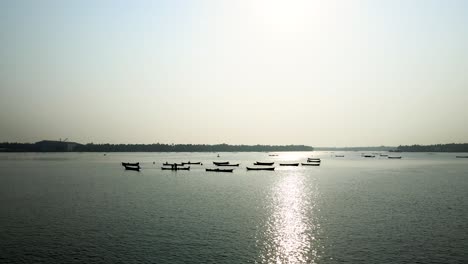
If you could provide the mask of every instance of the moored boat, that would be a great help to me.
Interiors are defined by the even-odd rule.
[[[400,159],[403,157],[399,156],[388,156],[388,159]]]
[[[335,155],[335,157],[344,157],[344,155]]]
[[[301,163],[302,166],[320,166],[320,163]]]
[[[247,170],[261,170],[270,171],[274,171],[275,167],[246,167]]]
[[[299,163],[281,163],[278,165],[283,166],[299,166]]]
[[[139,162],[133,163],[125,162],[120,163],[125,167],[126,166],[139,166]]]
[[[217,168],[213,169],[206,168],[206,171],[209,172],[233,172],[234,169],[221,169]]]
[[[273,162],[258,162],[258,161],[254,163],[254,165],[269,166],[273,165],[275,163]]]
[[[237,164],[216,164],[216,166],[223,167],[221,166],[228,167],[238,167],[239,166],[238,162]]]
[[[166,162],[162,164],[164,165],[162,166],[183,166],[186,164],[182,163],[170,163]]]
[[[214,165],[225,164],[229,164],[229,161],[225,162],[213,162]]]
[[[374,155],[365,155],[362,157],[369,158],[373,158],[376,156]]]
[[[456,156],[456,158],[468,158],[468,156]]]
[[[202,163],[200,162],[193,162],[187,161],[189,162],[182,162],[182,165],[202,165]]]
[[[309,158],[308,157],[307,162],[321,162],[321,159],[319,158]]]

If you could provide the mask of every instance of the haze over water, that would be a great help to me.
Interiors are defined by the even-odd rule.
[[[45,154],[36,153],[0,154],[0,224],[2,231],[0,238],[0,261],[11,263],[281,263],[461,263],[467,262],[468,234],[468,159],[455,159],[455,154],[403,153],[401,160],[390,160],[384,157],[362,158],[360,152],[314,152],[310,153],[280,153],[276,158],[263,153],[221,153],[218,159],[215,153],[109,153],[105,156],[101,153],[67,153]],[[256,161],[303,161],[312,155],[323,159],[320,167],[276,167],[276,171],[248,171],[244,168]],[[160,169],[162,162],[190,161],[202,161],[204,165],[192,165],[190,171],[167,172]],[[232,173],[209,173],[204,168],[214,167],[211,162],[224,160],[242,164]],[[141,172],[125,171],[119,163],[123,161],[139,161],[142,165]],[[345,158],[336,158],[335,154],[344,154]]]

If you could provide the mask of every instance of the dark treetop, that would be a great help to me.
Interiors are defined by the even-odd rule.
[[[450,143],[452,144],[447,144],[425,145],[418,145],[404,146],[400,146],[396,149],[403,152],[468,152],[468,143],[464,143],[460,144]]]

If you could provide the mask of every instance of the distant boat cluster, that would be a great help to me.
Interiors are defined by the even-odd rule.
[[[229,161],[225,161],[221,162],[213,161],[213,165],[217,167],[213,168],[206,168],[205,171],[210,172],[233,172],[235,167],[236,169],[241,165],[238,163],[230,163]],[[189,171],[191,167],[186,165],[203,165],[203,162],[189,162],[173,163],[167,162],[163,163],[161,169],[166,170],[176,171],[183,170]],[[275,162],[265,162],[257,161],[253,163],[253,166],[246,166],[247,171],[274,171],[275,167],[274,166]],[[279,166],[289,166],[296,167],[300,165],[305,166],[321,166],[321,158],[308,158],[306,162],[302,163],[297,162],[295,163],[279,163]],[[140,171],[141,167],[139,162],[134,163],[126,162],[122,162],[122,166],[127,170]]]

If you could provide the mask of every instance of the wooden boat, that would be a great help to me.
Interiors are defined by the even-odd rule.
[[[192,162],[188,161],[190,162],[182,162],[182,165],[202,165],[202,163],[200,162]]]
[[[171,170],[175,171],[180,170],[190,170],[190,167],[161,167],[162,170]]]
[[[139,166],[139,162],[133,163],[125,162],[120,163],[125,167],[126,166]]]
[[[373,158],[376,156],[374,155],[365,155],[362,157],[369,158]]]
[[[182,163],[170,163],[167,162],[163,163],[163,166],[175,166],[173,165],[179,166],[183,166],[186,164]]]
[[[388,157],[388,155],[384,154],[380,154],[381,157]]]
[[[269,166],[273,165],[275,163],[273,162],[258,162],[258,161],[254,163],[254,165]]]
[[[124,166],[125,170],[140,171],[140,167],[138,166]]]
[[[228,160],[227,162],[213,162],[214,165],[225,164],[229,164]]]
[[[269,154],[269,156],[279,156],[276,154]]]
[[[344,157],[344,155],[335,155],[335,157]]]
[[[274,171],[275,167],[246,167],[248,171],[249,170],[261,170],[270,171]]]
[[[319,158],[309,158],[308,157],[307,162],[321,162],[321,159]]]
[[[237,167],[240,165],[238,164],[216,164],[216,166],[223,167],[221,166],[230,167]]]
[[[301,163],[302,166],[320,166],[320,163]]]
[[[400,159],[403,157],[399,156],[388,156],[388,159]]]
[[[209,172],[233,172],[234,169],[221,169],[217,168],[213,169],[206,168],[206,171]]]
[[[456,158],[468,158],[468,156],[456,156]]]
[[[283,166],[297,166],[300,164],[298,163],[281,163],[278,165]]]

